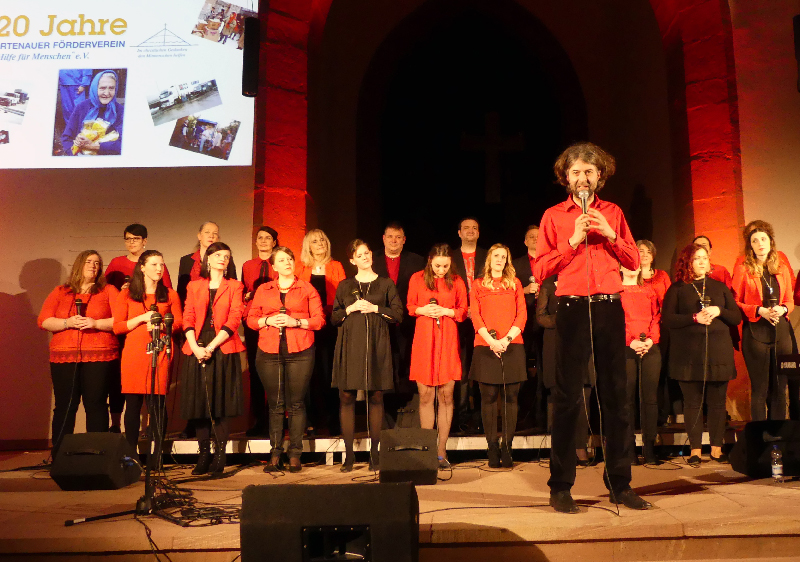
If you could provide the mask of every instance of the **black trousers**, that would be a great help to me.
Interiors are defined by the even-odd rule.
[[[250,411],[257,425],[264,425],[266,422],[266,401],[265,390],[258,372],[257,360],[259,332],[244,325],[244,333],[249,374],[250,396]]]
[[[749,326],[745,325],[743,330],[742,351],[744,357],[751,383],[751,420],[756,421],[762,421],[767,419],[767,412],[769,412],[769,419],[780,420],[786,419],[786,399],[787,377],[778,373],[776,367],[776,347],[778,355],[792,353],[792,343],[788,332],[784,337],[780,337],[775,345],[758,341],[751,334]]]
[[[705,383],[705,402],[707,406],[707,423],[711,446],[722,446],[727,415],[726,408],[726,400],[728,381],[710,381]],[[703,420],[702,411],[704,382],[700,381],[680,381],[680,385],[684,398],[684,419],[691,449],[698,449],[702,447]]]
[[[315,351],[313,347],[297,353],[289,353],[284,350],[276,354],[266,353],[259,349],[256,360],[262,383],[267,392],[269,411],[269,434],[273,454],[283,452],[283,418],[286,411],[289,416],[289,435],[290,443],[288,451],[289,456],[300,458],[302,451],[302,439],[306,424],[306,416],[305,401],[314,367]]]
[[[608,477],[606,484],[613,492],[618,493],[630,488],[631,466],[635,444],[625,370],[625,319],[620,300],[592,303],[592,331],[589,325],[589,302],[562,298],[558,304],[556,320],[556,360],[559,367],[556,372],[556,385],[553,391],[554,408],[549,485],[552,493],[571,489],[576,476],[576,427],[579,415],[584,415],[583,392],[587,364],[591,356],[593,338],[597,380],[596,389],[600,403],[603,434],[606,440],[605,452]]]
[[[471,319],[468,318],[458,325],[460,352],[460,357],[462,369],[462,376],[461,380],[455,382],[454,395],[454,408],[456,423],[456,427],[461,424],[469,424],[471,418],[470,397],[477,398],[477,394],[472,386],[472,382],[469,378],[470,369],[474,347],[475,332]]]
[[[53,386],[55,404],[52,421],[53,457],[56,453],[65,435],[73,433],[77,411],[82,400],[86,416],[86,432],[108,432],[109,420],[107,401],[109,379],[115,367],[119,369],[119,360],[104,362],[88,362],[50,363],[51,378]]]
[[[108,406],[111,414],[122,414],[125,403],[125,398],[121,390],[121,375],[120,362],[116,361],[109,378],[108,395]],[[120,351],[124,348],[125,336],[122,335],[118,337]]]
[[[643,441],[652,441],[656,440],[658,421],[658,396],[661,367],[661,356],[659,346],[655,343],[641,359],[630,347],[626,348],[627,389],[631,407],[632,423],[635,423],[635,405],[639,403],[639,415]],[[641,378],[638,376],[641,363]]]

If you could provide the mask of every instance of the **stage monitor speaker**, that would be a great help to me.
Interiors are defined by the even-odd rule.
[[[256,17],[249,17],[245,19],[244,28],[243,62],[242,73],[242,95],[248,97],[256,97],[258,92],[259,72],[260,28],[260,20]]]
[[[350,484],[307,485],[299,484],[248,486],[243,490],[240,530],[241,562],[271,561],[292,562],[324,562],[351,560],[382,562],[418,562],[419,506],[416,490],[411,483],[377,484]]]
[[[737,433],[737,441],[729,456],[733,470],[753,478],[765,478],[771,476],[771,452],[774,444],[777,444],[782,452],[784,476],[800,476],[800,421],[786,420],[768,420],[770,421],[748,422],[743,430]]]
[[[104,490],[119,489],[138,481],[141,474],[141,468],[135,460],[135,451],[127,442],[122,434],[102,432],[66,435],[63,439],[50,472],[51,477],[62,490]]]
[[[438,472],[437,441],[437,431],[433,429],[425,429],[401,428],[381,431],[380,450],[380,468],[379,479],[381,483],[396,482],[411,482],[416,485],[429,485],[436,484]]]

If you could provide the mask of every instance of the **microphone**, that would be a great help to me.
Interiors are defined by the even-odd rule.
[[[167,357],[171,356],[172,347],[171,336],[172,330],[172,326],[174,322],[174,316],[171,312],[165,313],[163,318],[164,322],[164,329],[166,337],[165,346]]]
[[[286,314],[286,310],[287,311],[285,306],[281,306],[283,307],[280,307],[279,312],[282,314]],[[279,336],[282,337],[284,332],[284,327],[279,327]]]
[[[361,295],[361,291],[359,287],[357,286],[352,292],[351,294],[357,299],[355,300],[361,300],[362,296]]]
[[[124,278],[124,283],[122,284],[129,283],[131,279],[132,278],[128,275],[125,275]]]
[[[588,206],[589,190],[584,188],[579,190],[577,194],[581,201],[581,208],[583,214],[587,214],[588,210]]]
[[[438,304],[438,303],[437,299],[432,297],[429,301],[429,304],[434,304],[434,305]],[[441,328],[441,319],[442,318],[438,317],[436,319],[436,323],[438,328]]]
[[[76,298],[74,302],[76,310],[76,314],[79,316],[84,316],[84,304],[80,298]]]
[[[701,306],[701,310],[707,307],[711,306],[711,300],[710,296],[704,294],[701,298],[701,303],[700,301]]]
[[[642,332],[641,332],[639,336],[639,341],[641,342],[645,342],[647,338],[646,333]]]
[[[495,329],[490,329],[492,330],[489,330],[490,335],[495,339],[497,339],[497,333]]]

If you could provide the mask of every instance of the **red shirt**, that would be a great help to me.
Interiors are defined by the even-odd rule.
[[[108,283],[109,283],[119,290],[125,282],[125,277],[132,277],[134,268],[137,262],[132,261],[126,256],[120,256],[112,259],[105,272],[105,276]],[[165,264],[162,280],[166,288],[172,288],[171,280],[167,268]]]
[[[280,292],[277,280],[262,284],[257,290],[246,319],[247,326],[259,332],[258,346],[264,352],[274,354],[279,353],[280,337],[278,328],[270,326],[260,327],[259,320],[263,317],[272,316],[280,312],[281,307],[285,306],[286,314],[296,319],[308,319],[308,328],[286,327],[285,331],[289,353],[296,353],[310,348],[314,342],[313,331],[321,329],[325,323],[325,317],[320,296],[310,283],[297,278],[285,295],[285,305],[281,303]]]
[[[732,288],[732,277],[730,273],[724,266],[717,264],[711,264],[711,268],[707,276],[723,283],[730,289]]]
[[[588,245],[589,278],[587,294],[587,250],[585,240],[575,250],[570,246],[569,239],[574,232],[576,219],[581,213],[581,208],[573,200],[571,196],[564,202],[550,208],[543,214],[537,246],[537,258],[533,275],[538,279],[545,279],[551,275],[558,274],[557,296],[563,295],[612,294],[621,291],[622,283],[619,271],[620,265],[634,271],[639,268],[639,253],[621,209],[615,204],[601,200],[595,195],[590,207],[600,211],[617,235],[613,243],[597,231],[587,233]]]
[[[493,329],[497,331],[497,339],[502,339],[514,325],[521,331],[510,343],[517,344],[523,344],[521,333],[524,329],[527,319],[527,309],[520,279],[514,279],[514,287],[506,289],[502,287],[500,279],[493,280],[493,287],[484,287],[482,277],[475,280],[472,285],[470,304],[471,317],[476,334],[474,345],[488,346],[484,338],[477,333],[480,328]]]
[[[654,270],[653,276],[649,279],[644,279],[644,286],[650,286],[654,291],[658,300],[659,310],[663,303],[663,300],[667,290],[671,284],[671,281],[668,274],[663,270]]]
[[[271,265],[268,260],[263,260],[259,258],[255,258],[245,262],[242,267],[242,282],[244,285],[244,293],[246,294],[255,290],[255,284],[260,278],[262,283],[273,279],[277,277]],[[266,274],[262,276],[262,271]]]
[[[471,288],[475,278],[475,264],[476,252],[466,253],[462,251],[462,256],[464,261],[465,267],[465,271],[467,279],[467,286]]]
[[[631,341],[638,340],[643,332],[654,343],[659,343],[660,332],[659,328],[660,318],[660,307],[657,295],[652,285],[624,285],[621,294],[621,302],[625,313],[626,329],[626,345],[630,345]]]
[[[390,277],[395,284],[396,285],[398,281],[400,265],[400,256],[392,257],[385,255],[385,260],[389,277]]]
[[[119,357],[118,341],[113,332],[93,329],[82,330],[76,329],[68,329],[54,333],[50,343],[50,363],[111,361]],[[112,306],[119,294],[115,287],[107,284],[98,294],[84,294],[75,295],[70,289],[60,286],[53,290],[44,302],[37,322],[41,329],[43,321],[49,318],[66,319],[76,314],[75,301],[78,297],[85,305],[84,316],[98,320],[112,318]]]

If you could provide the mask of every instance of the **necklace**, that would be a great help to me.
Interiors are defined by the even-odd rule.
[[[700,301],[700,305],[701,309],[705,308],[704,300],[705,298],[705,278],[704,276],[702,280],[703,282],[703,291],[698,290],[697,286],[695,285],[695,281],[692,281],[691,285],[692,285],[698,296]]]
[[[762,267],[762,276],[761,274],[762,279],[767,286],[769,293],[770,298],[773,295],[774,291],[771,281],[771,275],[767,277],[767,276],[764,275],[764,271]]]

